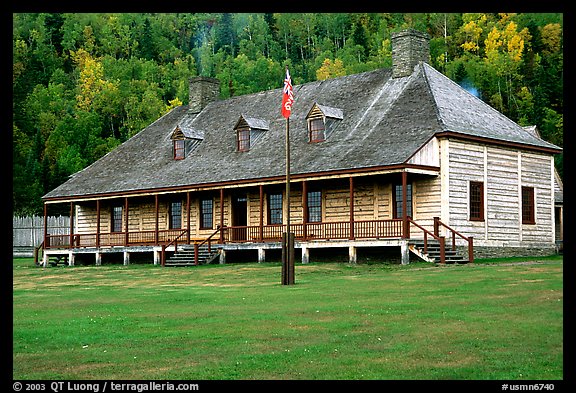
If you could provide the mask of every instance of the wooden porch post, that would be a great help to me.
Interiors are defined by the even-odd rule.
[[[308,214],[307,193],[307,182],[305,179],[302,183],[302,195],[303,217],[303,240],[307,240],[307,224],[309,219]]]
[[[224,225],[224,190],[222,187],[220,190],[220,238],[219,243],[222,244],[224,243],[224,231],[223,233]]]
[[[260,242],[263,242],[264,235],[263,231],[264,219],[264,214],[263,210],[264,206],[264,196],[263,185],[259,185],[259,215],[260,213],[259,220],[259,236]]]
[[[96,224],[96,238],[95,242],[96,248],[100,248],[100,226],[101,206],[99,198],[96,202],[96,213],[97,217]]]
[[[155,196],[155,228],[154,239],[155,245],[159,245],[159,197],[157,193]]]
[[[403,238],[408,239],[410,236],[409,225],[407,213],[407,172],[404,170],[402,173],[402,199],[403,221]]]
[[[43,216],[44,230],[44,238],[43,240],[44,248],[49,248],[48,238],[47,227],[47,204],[48,203],[44,202],[43,210],[44,218]]]
[[[73,248],[74,243],[73,238],[74,217],[74,205],[72,201],[70,204],[70,227],[69,244],[69,248]]]
[[[187,232],[187,239],[186,237],[187,244],[190,244],[190,226],[191,228],[190,221],[190,216],[191,218],[190,209],[190,202],[191,204],[190,192],[188,191],[186,195],[187,195],[186,202],[187,226],[186,228]]]
[[[124,208],[125,212],[125,246],[128,246],[129,241],[129,237],[128,228],[129,228],[128,223],[129,214],[128,211],[129,207],[128,202],[128,197],[125,197],[125,204]]]
[[[350,196],[349,194],[350,202],[350,210],[349,215],[350,227],[350,231],[349,229],[350,234],[349,239],[354,241],[355,237],[354,226],[354,185],[353,178],[351,175],[349,178],[349,188]]]

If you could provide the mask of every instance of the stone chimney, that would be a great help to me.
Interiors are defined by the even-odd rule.
[[[190,79],[189,84],[189,111],[193,113],[198,113],[211,102],[218,100],[220,92],[220,81],[214,78],[198,76]]]
[[[421,61],[429,63],[430,53],[429,42],[430,38],[427,33],[412,29],[407,29],[396,33],[392,33],[391,37],[392,47],[392,78],[404,77],[411,75],[416,65]]]

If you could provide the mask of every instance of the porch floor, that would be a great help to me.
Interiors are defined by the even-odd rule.
[[[400,247],[401,251],[399,256],[407,252],[410,239],[396,238],[380,239],[340,240],[311,240],[305,241],[295,240],[295,249],[301,251],[302,263],[310,262],[309,255],[310,249],[336,249],[348,248],[349,258],[349,263],[356,263],[357,248]],[[100,265],[102,255],[111,253],[122,254],[125,266],[130,263],[130,254],[139,253],[153,253],[153,264],[159,265],[162,246],[116,246],[112,247],[90,247],[59,249],[45,249],[42,263],[46,267],[51,257],[65,257],[69,265],[74,265],[74,261],[77,256],[87,259],[92,253],[96,265]],[[266,262],[266,250],[281,250],[282,242],[267,242],[250,242],[215,244],[210,245],[212,250],[219,253],[218,263],[234,262],[234,251],[257,251],[257,262]],[[179,245],[176,249],[173,245],[166,248],[166,252],[173,253],[190,245]],[[404,263],[408,263],[407,259]]]

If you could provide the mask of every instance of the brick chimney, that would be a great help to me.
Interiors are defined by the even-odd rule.
[[[421,61],[429,63],[430,53],[429,42],[430,38],[427,33],[412,29],[407,29],[396,33],[392,33],[391,37],[392,45],[392,77],[397,78],[411,75],[416,65]]]
[[[220,92],[220,81],[214,78],[198,76],[190,79],[189,84],[189,111],[193,113],[198,113],[211,102],[218,100]]]

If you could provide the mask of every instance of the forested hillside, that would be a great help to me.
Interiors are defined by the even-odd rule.
[[[431,35],[431,65],[521,125],[537,125],[543,138],[559,146],[563,146],[563,14],[544,13],[494,14],[424,13],[418,14],[357,13],[217,14],[153,14],[131,13],[107,14],[78,13],[62,14],[13,14],[13,198],[14,214],[42,214],[41,196],[108,152],[174,107],[188,103],[188,79],[198,75],[221,79],[221,98],[282,87],[285,65],[289,65],[294,85],[391,66],[390,33],[410,26]],[[561,154],[555,162],[562,175]]]

